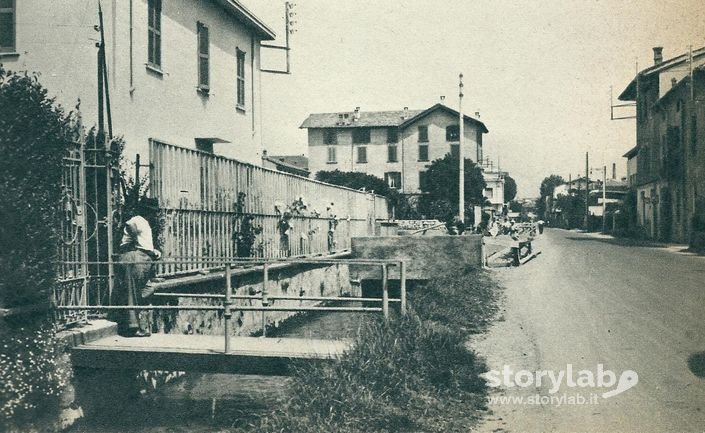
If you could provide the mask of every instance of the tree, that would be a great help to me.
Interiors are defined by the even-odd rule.
[[[511,176],[507,175],[505,176],[504,193],[504,202],[507,203],[512,201],[516,197],[517,191],[517,186],[515,180]]]
[[[384,196],[389,195],[390,189],[386,182],[382,179],[376,176],[361,172],[345,172],[338,170],[332,171],[321,171],[317,172],[315,178],[319,181],[359,190],[362,189],[369,192],[373,191],[377,194]]]
[[[389,204],[394,210],[394,216],[398,219],[415,219],[419,216],[414,205],[410,202],[409,198],[395,189],[389,187],[387,183],[382,179],[376,176],[361,172],[345,172],[338,170],[332,171],[321,171],[317,172],[315,178],[320,181],[332,184],[360,190],[361,189],[386,197]]]
[[[546,197],[552,197],[555,187],[565,183],[564,179],[558,175],[551,175],[544,178],[540,186],[540,196],[537,201],[536,206],[537,213],[542,219],[547,219],[546,212]]]
[[[449,154],[443,158],[433,161],[426,173],[426,182],[421,189],[424,194],[419,201],[419,212],[427,217],[438,219],[442,221],[450,222],[458,214],[459,190],[458,180],[459,174],[458,160]],[[465,159],[464,163],[465,177],[464,187],[465,211],[466,217],[473,217],[472,207],[476,205],[484,205],[487,201],[483,194],[486,185],[480,168],[471,159]]]

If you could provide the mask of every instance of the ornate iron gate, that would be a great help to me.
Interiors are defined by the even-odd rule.
[[[67,151],[63,159],[60,212],[60,230],[58,282],[55,290],[54,299],[57,305],[110,305],[114,284],[113,244],[114,228],[119,225],[119,205],[119,178],[117,152],[109,146],[104,146],[92,135]],[[69,312],[58,316],[57,325],[63,327],[87,320],[91,312]]]

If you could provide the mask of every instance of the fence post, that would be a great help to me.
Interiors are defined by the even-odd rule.
[[[387,263],[381,266],[382,272],[382,287],[383,305],[382,304],[383,311],[383,315],[386,322],[389,317],[389,307],[388,284],[388,272]]]
[[[232,301],[231,264],[226,262],[225,271],[225,298],[223,303],[224,307],[224,324],[225,344],[224,353],[229,353],[231,349],[230,344],[231,323],[232,313],[231,309]]]
[[[405,316],[407,312],[407,302],[406,279],[406,265],[404,261],[400,261],[399,265],[400,279],[400,287],[401,315]]]
[[[268,270],[268,263],[265,261],[263,264],[263,286],[261,294],[261,301],[263,308],[269,305],[268,296],[268,283],[269,279]],[[263,309],[261,317],[262,325],[262,337],[266,337],[266,313]]]

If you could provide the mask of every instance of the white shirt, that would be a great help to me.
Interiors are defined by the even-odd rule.
[[[158,251],[154,249],[151,226],[150,226],[146,219],[138,215],[128,220],[125,224],[123,236],[121,243],[121,247],[128,245],[132,245],[136,248],[155,255],[158,257],[161,255]]]

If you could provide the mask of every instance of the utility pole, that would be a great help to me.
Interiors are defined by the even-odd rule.
[[[604,233],[606,230],[606,166],[603,166],[603,174],[602,197],[602,232]]]
[[[459,153],[458,151],[459,159],[459,217],[460,223],[464,224],[465,220],[464,203],[464,154],[463,150],[464,138],[464,119],[462,106],[463,94],[463,75],[461,72],[459,75]]]
[[[586,182],[585,195],[585,207],[584,228],[587,233],[589,227],[589,204],[588,200],[589,196],[589,155],[586,151],[585,160],[585,178]]]

